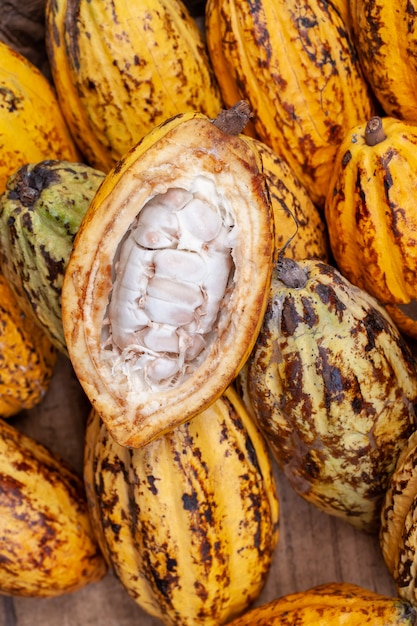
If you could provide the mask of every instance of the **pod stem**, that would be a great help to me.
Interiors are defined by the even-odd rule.
[[[276,265],[276,277],[288,287],[297,289],[304,287],[308,279],[308,274],[305,268],[304,268],[296,261],[289,257],[280,257]]]
[[[365,130],[365,141],[368,146],[374,146],[383,141],[386,137],[383,127],[382,118],[378,116],[373,116],[367,123]]]
[[[253,115],[249,103],[243,100],[239,101],[230,108],[226,110],[222,110],[213,121],[213,124],[222,131],[230,135],[238,135],[243,132],[244,129],[249,120]]]

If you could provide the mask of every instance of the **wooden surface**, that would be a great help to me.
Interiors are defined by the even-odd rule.
[[[256,605],[278,596],[330,581],[347,581],[384,594],[396,595],[393,583],[383,561],[376,537],[366,535],[347,524],[321,512],[294,493],[277,467],[275,467],[281,508],[280,517],[280,537],[267,583]],[[90,584],[78,592],[51,599],[35,599],[0,597],[0,626],[160,626],[161,622],[145,614],[127,594],[110,571],[100,583]],[[47,446],[66,460],[81,474],[82,466],[84,431],[89,405],[67,359],[60,356],[47,396],[39,406],[10,420],[12,424]]]

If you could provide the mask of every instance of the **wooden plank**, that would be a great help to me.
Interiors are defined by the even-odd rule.
[[[281,508],[280,537],[269,576],[264,589],[256,604],[260,604],[283,594],[304,590],[318,584],[331,581],[347,581],[384,594],[395,595],[393,582],[384,564],[377,539],[353,528],[345,522],[323,513],[297,495],[288,484],[278,467],[274,465]],[[117,579],[110,571],[104,579],[77,592],[50,599],[0,597],[0,626],[138,626],[159,626],[161,622],[145,614],[128,595]],[[83,445],[85,424],[89,409],[89,404],[73,372],[70,362],[64,357],[60,357],[47,395],[41,405],[12,419],[11,423],[59,454],[78,472],[82,472]]]

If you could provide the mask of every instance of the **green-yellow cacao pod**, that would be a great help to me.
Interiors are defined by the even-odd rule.
[[[352,285],[332,266],[316,260],[295,261],[283,258],[274,272],[269,302],[260,334],[248,362],[246,377],[247,393],[257,420],[289,482],[298,494],[325,512],[334,515],[367,532],[378,531],[382,500],[399,453],[416,427],[417,376],[414,358],[396,326],[383,307],[366,292]]]

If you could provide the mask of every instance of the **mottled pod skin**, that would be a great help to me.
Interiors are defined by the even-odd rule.
[[[251,610],[242,616],[230,622],[230,626],[295,626],[322,626],[340,626],[344,624],[351,626],[414,626],[417,619],[417,613],[411,604],[398,598],[386,596],[347,582],[340,583],[327,583],[305,590],[286,595]]]
[[[367,291],[383,303],[401,331],[417,339],[417,249],[415,244],[417,232],[417,210],[415,199],[417,192],[417,126],[391,117],[382,117],[375,116],[352,128],[348,131],[338,151],[325,205],[325,214],[331,249],[339,269],[351,282]]]
[[[9,284],[4,275],[0,273],[0,418],[7,418],[23,410],[31,409],[42,401],[49,387],[57,357],[57,352],[46,335],[33,320],[23,312]]]
[[[252,403],[255,416],[288,480],[298,494],[322,510],[338,517],[367,532],[377,532],[382,499],[399,453],[416,426],[417,378],[414,360],[408,347],[384,309],[376,300],[347,281],[333,266],[314,260],[296,262],[283,258],[273,278],[268,307],[258,339],[248,363],[246,382],[248,397]]]
[[[381,526],[379,536],[382,554],[395,583],[399,596],[409,601],[417,607],[417,526],[416,522],[417,492],[417,433],[413,433],[399,455],[395,469],[388,484],[381,512]]]
[[[264,584],[278,538],[279,505],[268,450],[260,432],[249,417],[235,391],[230,387],[221,398],[191,421],[156,439],[143,448],[132,450],[118,444],[113,440],[96,412],[91,412],[87,428],[85,454],[85,481],[92,519],[108,561],[127,591],[139,606],[168,626],[218,626],[244,611],[258,596]]]
[[[345,130],[371,115],[373,111],[372,97],[362,73],[348,27],[334,2],[287,0],[263,0],[256,2],[241,0],[208,0],[206,7],[206,22],[207,44],[215,73],[227,107],[242,98],[249,102],[254,113],[253,126],[260,139],[271,147],[286,160],[315,203],[319,206],[323,205],[336,151],[345,134]]]
[[[266,144],[257,139],[248,137],[247,139],[257,150],[261,155],[264,173],[269,192],[274,217],[275,229],[275,260],[285,246],[285,255],[294,259],[317,258],[327,262],[329,255],[329,245],[326,225],[322,214],[312,201],[306,190],[285,160]]]
[[[181,0],[107,0],[96,2],[85,0],[49,0],[46,4],[46,43],[52,74],[63,113],[74,138],[87,161],[93,166],[106,172],[135,144],[154,127],[173,115],[196,109],[214,118],[221,106],[221,96],[210,63],[202,33]]]
[[[83,481],[69,466],[36,441],[20,432],[4,421],[0,421],[0,592],[9,595],[43,598],[57,596],[78,590],[87,584],[100,580],[107,571],[107,565],[101,553],[90,522]]]
[[[79,160],[79,154],[71,137],[54,90],[50,83],[40,71],[25,58],[0,40],[0,139],[1,147],[0,174],[0,194],[4,191],[7,179],[16,170],[25,163],[36,162],[46,158],[66,159],[73,161]]]
[[[46,160],[21,166],[7,181],[6,188],[0,199],[0,261],[2,269],[22,308],[44,331],[55,347],[63,354],[67,353],[62,325],[61,302],[61,291],[65,271],[72,249],[75,236],[86,211],[105,174],[85,164],[58,160]]]
[[[260,327],[267,302],[274,255],[274,228],[273,217],[259,153],[241,136],[230,135],[203,114],[195,112],[174,117],[157,127],[131,150],[108,175],[93,199],[77,234],[65,275],[62,292],[63,325],[69,355],[81,384],[112,435],[120,445],[139,447],[203,410],[224,392],[250,354]],[[183,208],[171,206],[171,202],[188,196],[193,199]],[[185,212],[192,232],[176,222]],[[212,324],[202,336],[199,329],[210,316]],[[158,258],[177,258],[166,264],[162,274]],[[187,347],[198,341],[198,349],[188,359]],[[189,292],[198,304],[188,309]],[[203,281],[192,279],[197,273],[206,275]],[[173,375],[164,366],[176,368]],[[152,304],[155,314],[148,312]]]
[[[408,0],[349,0],[353,37],[359,58],[366,77],[376,97],[387,115],[417,124],[417,52],[416,3]]]

